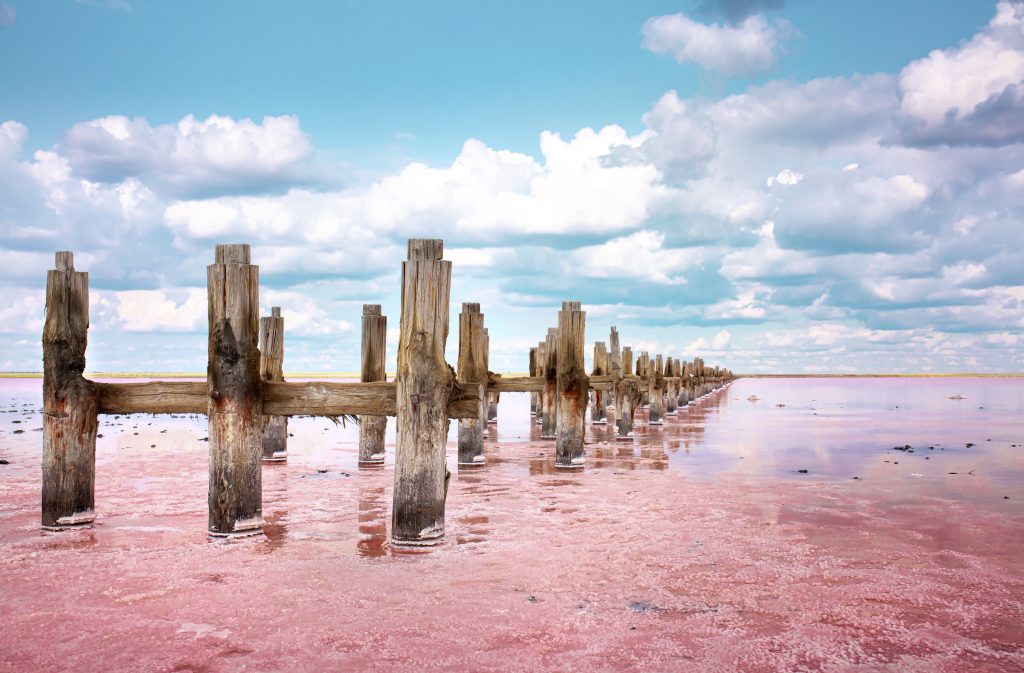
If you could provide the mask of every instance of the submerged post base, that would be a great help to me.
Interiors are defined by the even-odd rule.
[[[50,525],[44,524],[41,527],[44,531],[57,532],[68,530],[92,528],[95,518],[95,513],[92,509],[87,511],[79,512],[67,516],[59,517],[55,524]]]
[[[286,462],[288,456],[287,452],[276,452],[270,457],[265,456],[261,459],[263,463],[279,463]]]
[[[391,536],[390,541],[393,546],[402,547],[416,548],[436,546],[442,544],[444,541],[444,534],[431,538],[423,538],[412,540],[402,540],[392,537]]]

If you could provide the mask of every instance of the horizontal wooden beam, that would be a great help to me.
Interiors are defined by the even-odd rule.
[[[493,378],[487,387],[489,391],[502,393],[503,392],[540,392],[544,390],[547,380],[543,377],[513,377],[505,378]]]
[[[206,414],[208,409],[207,381],[153,381],[137,383],[97,383],[99,394],[99,414],[127,414],[138,413],[161,414]]]
[[[264,381],[263,414],[271,416],[340,416],[344,414],[390,416],[396,416],[396,384],[392,382],[363,383],[306,381],[300,382],[276,382]],[[136,413],[165,414],[184,413],[207,414],[208,390],[206,381],[155,381],[140,383],[99,383],[99,414],[129,414]],[[449,405],[449,418],[477,418],[483,397],[483,385],[470,383],[458,383],[453,390]]]

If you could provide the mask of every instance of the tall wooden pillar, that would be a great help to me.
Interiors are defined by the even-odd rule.
[[[379,382],[387,380],[385,371],[387,318],[382,313],[381,304],[364,304],[361,319],[361,361],[360,382]],[[383,465],[385,460],[385,438],[387,423],[387,416],[361,415],[360,420],[358,464],[364,466],[376,466]]]
[[[663,424],[663,402],[664,388],[663,359],[661,354],[657,354],[653,361],[648,361],[647,367],[648,381],[649,407],[649,414],[648,421],[649,425],[659,425]]]
[[[536,372],[534,376],[546,378],[547,362],[547,341],[538,342],[537,353]],[[543,390],[536,393],[537,399],[536,424],[542,426],[542,436],[543,434],[543,421],[545,405],[545,393]]]
[[[484,315],[480,311],[480,303],[463,303],[460,315],[459,326],[458,382],[466,383],[478,383],[486,385],[488,381],[487,345],[484,324]],[[476,465],[484,463],[483,448],[484,427],[486,423],[486,401],[481,401],[478,417],[474,419],[460,419],[458,435],[458,464],[463,465]]]
[[[557,389],[557,329],[549,328],[545,344],[546,358],[544,365],[545,388],[543,392],[543,412],[541,437],[545,439],[555,439],[557,435],[557,411],[559,399]]]
[[[579,301],[565,301],[559,314],[557,352],[557,380],[558,402],[557,420],[556,467],[567,468],[583,467],[585,414],[588,401],[589,379],[585,371],[584,356],[585,330],[585,314]]]
[[[46,315],[43,331],[43,437],[41,515],[42,528],[52,530],[91,525],[94,519],[95,447],[98,422],[98,392],[96,384],[83,377],[89,320],[88,273],[74,271],[73,253],[56,252],[56,269],[47,272]]]
[[[665,365],[665,377],[672,380],[666,382],[666,392],[665,396],[666,404],[665,416],[675,416],[677,412],[677,406],[678,374],[676,368],[677,360],[671,357],[667,357]]]
[[[531,347],[529,350],[529,355],[528,376],[533,377],[537,376],[537,363],[538,347]],[[538,409],[538,393],[534,392],[530,392],[530,412],[531,416],[536,416]]]
[[[486,390],[485,399],[486,421],[489,424],[496,424],[498,419],[497,415],[500,398],[500,393],[496,390]],[[486,361],[489,367],[489,332],[485,327],[484,331],[485,339],[485,353]],[[499,374],[488,373],[496,379],[501,377]]]
[[[444,357],[448,326],[451,279],[451,262],[443,260],[443,244],[441,240],[411,239],[408,246],[408,261],[403,263],[402,284],[402,307],[399,342],[396,402],[397,412],[397,437],[391,537],[398,545],[429,545],[438,543],[444,537],[446,485],[448,476],[445,457],[446,440],[449,424],[448,405],[450,392],[454,382],[452,372]]]
[[[605,396],[603,391],[595,390],[593,396],[591,407],[591,420],[592,424],[607,424],[606,403]],[[607,354],[606,346],[604,342],[595,342],[594,347],[593,376],[608,375]]]
[[[616,390],[622,375],[621,349],[619,340],[619,336],[616,326],[610,327],[609,343],[609,369],[608,373],[612,378],[612,389],[609,393],[608,405],[612,407],[614,414],[617,407],[616,398],[617,400]]]
[[[262,522],[262,496],[261,463],[263,436],[259,338],[259,268],[250,263],[250,249],[248,244],[217,245],[215,263],[208,267],[209,333],[208,355],[209,425],[209,533],[215,537],[259,533]]]
[[[616,389],[616,414],[617,440],[627,441],[632,439],[633,417],[636,406],[640,400],[640,391],[637,378],[632,375],[632,350],[625,346],[622,350],[622,375],[618,382]]]
[[[260,376],[262,381],[283,381],[284,333],[284,323],[280,307],[272,307],[271,316],[260,317]],[[287,426],[288,420],[286,416],[266,416],[263,434],[263,447],[262,458],[263,462],[282,462],[287,460]]]

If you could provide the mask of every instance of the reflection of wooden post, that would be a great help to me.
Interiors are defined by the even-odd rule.
[[[272,307],[271,316],[260,317],[260,376],[262,381],[283,381],[284,323],[280,307]],[[262,458],[263,462],[281,462],[287,460],[287,416],[266,416],[263,437],[263,447]]]
[[[543,413],[541,437],[547,439],[555,439],[557,432],[557,407],[558,403],[557,384],[557,329],[549,328],[545,344],[546,358],[543,375],[546,379],[545,388],[543,392]]]
[[[618,382],[616,390],[616,412],[617,440],[626,441],[632,439],[633,417],[636,404],[640,401],[640,391],[637,379],[632,374],[632,350],[625,346],[622,350],[622,375]]]
[[[385,376],[387,318],[382,313],[381,305],[363,304],[361,332],[361,382],[372,382],[387,381]],[[383,465],[385,458],[385,438],[387,422],[387,416],[361,415],[360,419],[358,464],[363,465]]]
[[[537,347],[531,347],[529,350],[529,363],[528,374],[531,378],[537,376]],[[536,415],[538,408],[538,393],[534,392],[530,392],[530,415]]]
[[[217,246],[215,264],[208,266],[209,331],[208,402],[210,459],[209,464],[209,533],[215,536],[258,533],[261,527],[262,503],[261,461],[263,433],[262,420],[262,384],[260,380],[259,323],[258,309],[259,291],[259,268],[250,264],[250,247],[246,244]]]
[[[648,391],[650,404],[649,409],[649,417],[648,421],[649,425],[659,425],[663,424],[662,418],[663,414],[663,403],[664,383],[662,355],[657,353],[654,360],[647,363],[648,385]]]
[[[89,320],[88,273],[74,271],[72,252],[56,252],[56,270],[47,271],[46,316],[43,331],[43,439],[41,521],[45,529],[57,529],[90,525],[94,519],[95,445],[98,423],[98,392],[96,384],[83,377]]]
[[[604,392],[596,389],[593,393],[591,408],[591,420],[592,424],[606,424],[607,420],[606,415],[606,402]],[[606,347],[604,342],[595,342],[594,349],[593,376],[608,375],[607,354]]]
[[[585,326],[585,315],[578,301],[566,301],[559,313],[557,352],[557,377],[558,405],[556,453],[556,467],[574,468],[583,467],[585,414],[588,400],[589,380],[586,374],[584,360]]]
[[[484,316],[480,311],[480,303],[463,303],[460,316],[459,329],[458,381],[465,383],[477,383],[486,384],[488,380],[487,346],[484,326]],[[481,401],[479,417],[472,419],[460,419],[458,435],[458,461],[460,465],[480,464],[484,462],[483,449],[483,434],[486,421],[486,401]]]
[[[408,246],[408,261],[403,262],[401,312],[396,401],[397,413],[397,434],[391,534],[394,543],[410,545],[436,544],[444,537],[446,487],[448,475],[445,458],[446,438],[449,425],[448,403],[454,381],[451,369],[444,358],[448,324],[451,277],[451,262],[442,260],[443,244],[441,240],[412,239]]]

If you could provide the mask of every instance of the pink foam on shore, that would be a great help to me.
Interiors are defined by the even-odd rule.
[[[357,469],[354,429],[336,430],[327,421],[296,420],[287,464],[264,467],[264,537],[228,542],[207,540],[205,420],[135,417],[105,420],[97,456],[97,521],[91,531],[39,532],[39,414],[3,414],[0,453],[12,463],[0,466],[0,670],[21,671],[740,671],[925,672],[1024,671],[1024,512],[1017,500],[1024,459],[1013,443],[1024,435],[1019,389],[979,423],[1000,437],[961,451],[967,406],[949,416],[949,427],[935,427],[928,404],[889,424],[921,451],[892,453],[892,436],[855,435],[860,420],[838,423],[856,390],[830,400],[812,383],[744,380],[650,430],[639,420],[634,444],[612,442],[613,425],[592,430],[584,471],[565,473],[554,469],[554,442],[532,439],[523,396],[502,396],[498,429],[491,429],[486,466],[456,470],[453,446],[445,544],[427,551],[407,552],[389,546],[392,449],[387,468]],[[941,455],[921,444],[949,436]],[[867,415],[883,416],[884,399]]]

